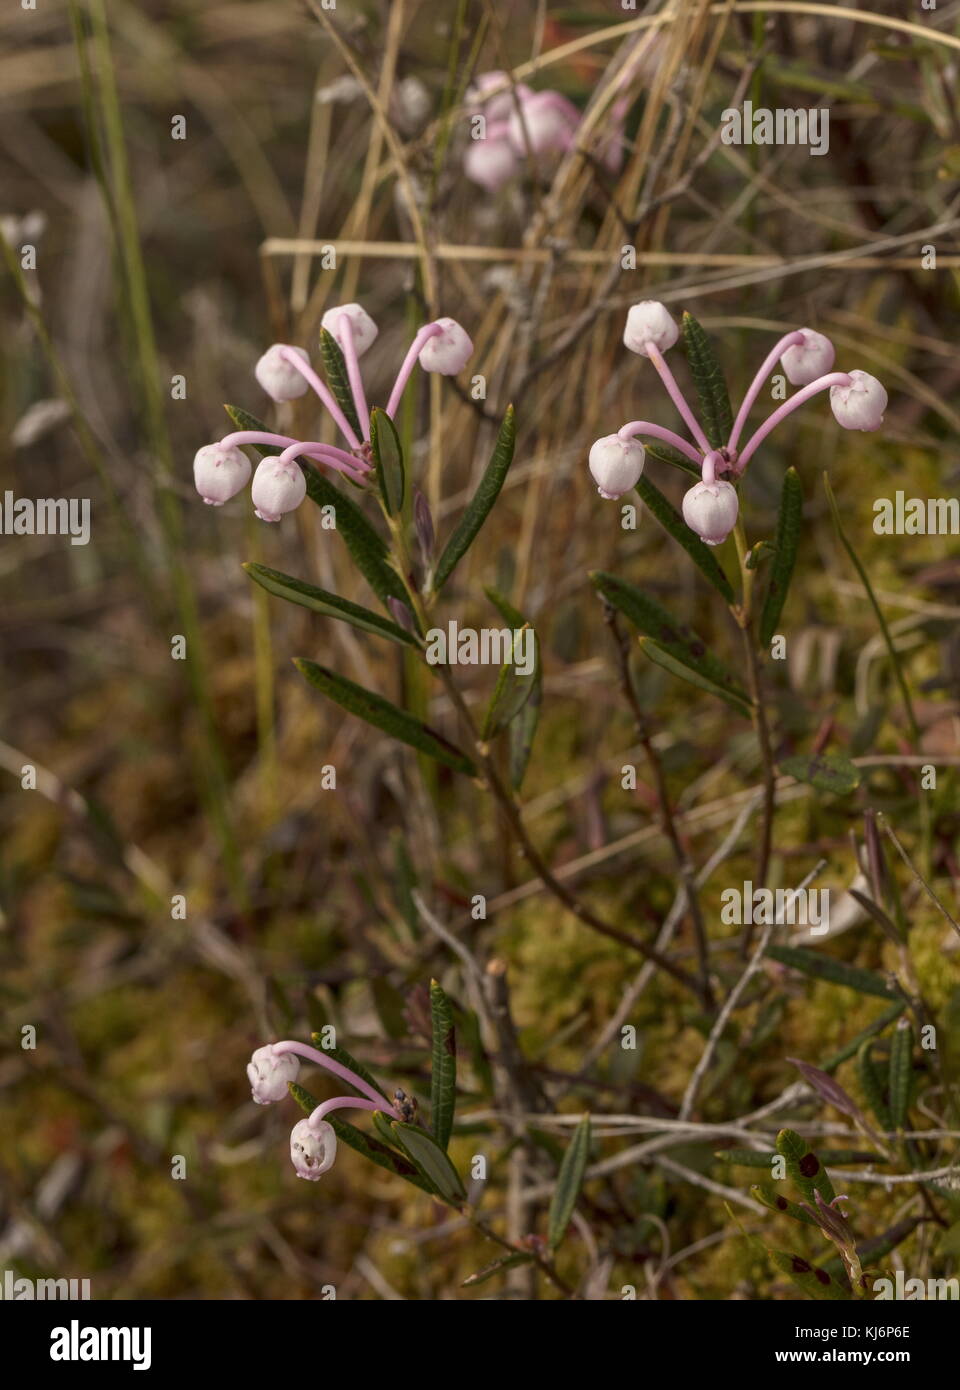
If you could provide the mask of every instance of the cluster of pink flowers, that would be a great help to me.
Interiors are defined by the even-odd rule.
[[[297,1176],[310,1181],[317,1180],[332,1167],[336,1157],[337,1143],[334,1129],[326,1118],[333,1110],[350,1108],[377,1111],[398,1120],[405,1118],[383,1095],[356,1073],[314,1047],[292,1040],[262,1046],[253,1053],[247,1071],[254,1101],[259,1104],[271,1104],[283,1100],[289,1093],[288,1084],[297,1080],[301,1057],[317,1064],[354,1087],[363,1098],[352,1096],[335,1097],[318,1105],[310,1115],[295,1125],[290,1135],[290,1154]]]
[[[242,445],[268,445],[283,451],[263,458],[253,475],[252,498],[257,517],[272,523],[300,505],[306,495],[306,480],[297,460],[303,457],[332,468],[361,485],[371,473],[370,416],[358,360],[375,341],[379,328],[359,304],[351,304],[327,310],[321,324],[333,337],[342,351],[360,435],[353,427],[325,383],[315,373],[303,348],[274,343],[261,357],[254,368],[258,383],[276,403],[294,400],[312,388],[344,437],[346,449],[262,431],[236,431],[198,450],[193,463],[196,489],[207,504],[219,506],[236,495],[250,482],[252,467]],[[422,327],[415,336],[402,363],[388,399],[386,413],[393,419],[416,362],[424,371],[450,375],[460,372],[472,354],[473,344],[464,329],[451,318],[441,318]]]
[[[595,441],[589,453],[589,468],[602,497],[616,499],[635,487],[644,469],[645,451],[637,436],[645,435],[672,445],[701,469],[701,481],[687,492],[681,505],[685,522],[707,545],[720,545],[735,527],[740,505],[734,482],[741,476],[755,450],[789,413],[818,393],[829,389],[831,409],[837,422],[845,429],[871,431],[880,428],[889,397],[878,379],[859,369],[848,373],[833,371],[835,348],[825,336],[807,327],[784,335],[766,357],[742,401],[727,443],[719,449],[714,449],[662,356],[678,340],[680,328],[662,303],[644,300],[629,309],[623,341],[628,349],[650,359],[695,442],[695,446],[672,431],[646,421],[629,421],[618,432]],[[741,449],[738,445],[749,413],[778,360],[789,382],[801,388],[774,410]]]
[[[538,161],[552,155],[565,153],[573,147],[581,120],[580,110],[560,92],[547,90],[538,92],[521,83],[512,88],[505,72],[495,71],[479,75],[467,95],[466,106],[471,115],[484,117],[483,136],[470,141],[464,156],[464,174],[473,182],[492,194],[513,178],[524,165],[529,155]],[[604,164],[613,173],[619,168],[622,155],[622,122],[628,103],[622,100],[613,107],[609,124],[613,133],[604,144],[601,157]]]

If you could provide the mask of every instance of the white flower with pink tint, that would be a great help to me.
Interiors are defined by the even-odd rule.
[[[267,1044],[254,1051],[247,1067],[247,1074],[251,1084],[253,1100],[259,1104],[272,1104],[284,1099],[288,1093],[288,1083],[296,1080],[299,1070],[299,1059],[291,1052],[276,1053],[272,1044]]]
[[[794,385],[808,385],[832,369],[835,358],[835,350],[830,340],[822,334],[808,328],[796,330],[801,341],[795,341],[783,351],[780,361],[788,380]]]
[[[463,162],[464,172],[469,179],[492,195],[499,191],[517,172],[519,161],[506,135],[506,123],[502,122],[495,125],[489,124],[485,138],[471,139],[466,148]]]
[[[419,352],[418,359],[421,366],[425,371],[449,375],[454,375],[461,371],[473,353],[473,343],[463,328],[452,318],[440,318],[430,326],[439,331],[433,333],[423,345]]]
[[[221,441],[201,447],[195,455],[193,468],[195,487],[207,505],[221,506],[245,487],[250,478],[252,469],[250,461],[240,448]]]
[[[353,342],[358,358],[366,352],[378,336],[378,327],[367,312],[359,304],[353,303],[328,309],[321,318],[321,324],[334,338],[342,350],[346,350],[347,337],[345,331],[345,325],[349,323]]]
[[[722,480],[699,482],[685,494],[682,503],[683,517],[688,526],[707,544],[713,546],[721,544],[734,528],[738,517],[739,505],[737,492],[732,485]]]
[[[861,370],[850,371],[848,382],[832,385],[830,391],[830,405],[837,422],[846,429],[865,431],[873,431],[880,428],[888,402],[888,394],[877,378]]]
[[[591,447],[588,462],[589,469],[602,497],[609,500],[615,500],[636,486],[643,471],[645,460],[645,451],[643,445],[635,439],[624,439],[617,435],[610,435],[597,440]]]
[[[256,515],[264,521],[274,523],[279,521],[282,516],[296,509],[303,501],[306,494],[306,480],[302,470],[295,462],[285,462],[281,456],[267,456],[260,463],[254,475],[251,493]]]
[[[293,1128],[290,1138],[290,1156],[298,1177],[315,1182],[333,1166],[336,1157],[337,1143],[335,1132],[329,1122],[321,1121],[314,1125],[312,1116],[299,1121]]]
[[[535,156],[568,150],[572,145],[581,114],[576,107],[558,93],[550,91],[535,92],[521,103],[519,110],[514,106],[508,117],[508,135],[515,152],[522,157],[529,151]]]
[[[309,356],[303,349],[284,344],[273,344],[259,359],[254,370],[257,381],[266,393],[276,402],[283,402],[302,397],[310,386],[307,378],[294,362],[297,357],[309,366]]]
[[[623,338],[623,342],[628,349],[642,356],[648,356],[648,344],[652,343],[659,352],[665,352],[675,344],[679,336],[679,326],[664,305],[657,301],[642,301],[629,308]]]

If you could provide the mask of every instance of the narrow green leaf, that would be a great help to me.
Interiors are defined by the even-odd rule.
[[[391,1127],[398,1143],[427,1179],[433,1183],[439,1195],[451,1205],[460,1208],[466,1202],[466,1193],[457,1170],[445,1152],[423,1128],[395,1120]]]
[[[697,395],[704,432],[714,449],[722,449],[732,433],[733,417],[727,388],[722,367],[710,340],[697,320],[688,312],[684,312],[681,323],[683,343]]]
[[[576,1128],[562,1161],[548,1215],[548,1242],[550,1250],[555,1250],[561,1243],[573,1214],[582,1183],[589,1154],[590,1140],[590,1115],[585,1115]]]
[[[902,946],[903,939],[896,925],[883,909],[868,896],[856,889],[848,889],[849,894],[868,914],[881,928],[892,944],[898,947]]]
[[[847,795],[859,786],[861,779],[860,770],[843,756],[825,753],[816,755],[795,755],[780,760],[781,771],[794,777],[799,781],[814,786],[817,790],[836,795]]]
[[[226,412],[238,431],[274,432],[260,419],[242,408],[225,403],[224,408]],[[259,456],[279,454],[283,452],[282,448],[275,446],[264,444],[255,445],[251,444],[242,447],[254,449]]]
[[[773,1264],[810,1298],[819,1301],[849,1301],[852,1297],[849,1288],[841,1284],[838,1277],[829,1273],[826,1269],[811,1264],[799,1255],[789,1252],[770,1250],[769,1254]]]
[[[817,1155],[800,1135],[785,1127],[776,1136],[776,1150],[784,1157],[790,1178],[809,1202],[815,1204],[815,1192],[819,1192],[825,1202],[831,1203],[836,1195],[825,1168]]]
[[[827,1061],[822,1064],[822,1069],[830,1073],[843,1062],[858,1053],[863,1043],[880,1032],[901,1015],[906,1007],[906,1001],[901,1000],[883,1013]]]
[[[646,454],[661,462],[665,463],[682,471],[700,481],[701,477],[701,468],[680,451],[661,441],[643,439],[642,443]]]
[[[432,1196],[436,1196],[436,1190],[429,1181],[407,1157],[393,1149],[388,1148],[353,1125],[332,1114],[327,1117],[339,1142],[342,1142],[378,1166],[411,1183]],[[294,1082],[289,1082],[288,1087],[292,1096],[309,1116],[319,1103],[305,1088]]]
[[[715,1151],[714,1158],[733,1166],[770,1170],[772,1161],[777,1157],[774,1152],[763,1152],[745,1148],[732,1147],[728,1149]]]
[[[701,675],[699,671],[695,670],[677,659],[649,637],[641,636],[639,640],[640,648],[646,656],[671,674],[722,700],[742,716],[749,717],[751,707],[732,692]]]
[[[400,576],[389,562],[386,544],[357,505],[322,473],[312,467],[306,470],[307,494],[317,506],[333,508],[337,532],[341,535],[354,562],[380,600],[385,604],[390,596],[408,604],[409,598]]]
[[[860,993],[890,999],[895,997],[895,990],[882,976],[874,972],[839,961],[816,950],[804,947],[770,946],[766,953],[769,958],[807,975],[852,989]]]
[[[776,1192],[770,1184],[755,1184],[750,1187],[750,1192],[761,1204],[778,1213],[789,1217],[803,1224],[818,1227],[818,1223],[812,1215],[799,1204]]]
[[[433,589],[439,591],[476,537],[495,503],[513,459],[516,433],[514,409],[512,405],[507,408],[489,464],[459,523],[440,556],[433,578]]]
[[[431,1121],[434,1137],[443,1150],[447,1150],[455,1116],[457,1063],[456,1054],[456,1037],[452,1010],[446,994],[436,981],[432,980],[430,986],[430,996],[432,1028]]]
[[[320,337],[320,345],[321,357],[327,382],[334,397],[359,440],[363,438],[363,431],[359,422],[348,377],[344,356],[335,338],[326,328],[321,328]]]
[[[518,714],[514,716],[509,725],[509,750],[508,757],[511,785],[516,792],[520,789],[529,761],[542,707],[543,689],[542,667],[539,637],[535,632],[534,641],[535,667],[532,679],[532,687]],[[498,590],[487,586],[484,592],[500,613],[506,624],[514,629],[522,627],[525,621],[523,616]]]
[[[471,776],[476,772],[474,765],[465,754],[432,729],[379,695],[307,659],[295,658],[294,663],[309,683],[347,711],[356,715],[389,735],[448,766]]]
[[[595,570],[590,575],[591,582],[600,594],[644,635],[654,640],[658,646],[684,665],[697,672],[712,684],[720,687],[744,704],[749,704],[749,696],[712,652],[705,641],[688,625],[676,621],[662,605],[637,587],[611,574]]]
[[[371,427],[370,442],[377,473],[379,487],[386,511],[390,515],[400,514],[405,494],[405,469],[401,444],[392,420],[383,410],[375,407],[371,413]]]
[[[901,1018],[891,1037],[888,1090],[891,1127],[896,1130],[902,1129],[905,1124],[909,1102],[912,1076],[912,1054],[913,1040],[909,1018]]]
[[[485,741],[492,738],[509,724],[520,712],[533,692],[536,680],[536,663],[529,675],[522,675],[516,666],[522,650],[521,644],[525,642],[525,631],[530,629],[526,628],[515,631],[511,639],[511,657],[501,667],[495,687],[485,714],[480,737]]]
[[[259,564],[243,563],[243,568],[254,581],[270,593],[321,614],[346,622],[355,627],[406,645],[417,645],[414,637],[398,625],[363,607],[301,580]]]
[[[788,592],[794,568],[801,530],[803,500],[802,487],[796,469],[789,467],[784,477],[775,544],[775,552],[769,575],[767,590],[760,618],[759,635],[762,644],[767,647],[775,633]]]
[[[533,1255],[518,1251],[498,1258],[463,1281],[461,1287],[476,1287],[498,1274],[512,1268],[533,1262]]]
[[[891,1117],[879,1070],[873,1060],[871,1043],[868,1039],[862,1046],[858,1054],[857,1069],[860,1086],[866,1101],[882,1129],[888,1132],[892,1127]]]
[[[730,583],[711,550],[687,525],[682,516],[671,503],[644,474],[637,482],[636,491],[651,513],[660,524],[686,551],[694,563],[729,604],[734,603],[734,594]]]

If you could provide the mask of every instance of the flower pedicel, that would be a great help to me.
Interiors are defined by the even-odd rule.
[[[312,388],[344,437],[346,448],[254,429],[235,431],[215,443],[200,447],[194,458],[194,480],[198,493],[209,505],[220,506],[238,494],[250,480],[252,469],[242,445],[269,446],[281,452],[263,457],[254,474],[251,493],[256,515],[266,522],[276,522],[299,506],[306,494],[306,477],[298,460],[306,459],[337,471],[361,486],[373,472],[370,456],[370,417],[359,361],[378,336],[378,326],[359,304],[351,304],[327,310],[321,324],[336,341],[342,353],[360,434],[353,428],[334,396],[312,367],[304,349],[286,344],[273,344],[256,362],[255,378],[276,403],[294,400]],[[453,319],[445,317],[424,325],[417,333],[401,365],[391,391],[385,413],[393,419],[416,363],[426,372],[452,376],[463,369],[474,348],[465,330]]]
[[[644,455],[636,436],[645,436],[666,442],[700,467],[702,480],[685,494],[681,508],[686,524],[708,545],[720,545],[736,526],[740,507],[734,483],[741,477],[753,453],[774,428],[802,403],[827,389],[836,422],[846,429],[868,431],[880,429],[889,397],[879,380],[859,369],[847,373],[832,370],[835,354],[831,341],[810,328],[797,329],[781,338],[767,355],[743,399],[725,446],[714,450],[662,355],[678,341],[680,329],[662,302],[643,301],[629,308],[623,340],[628,349],[650,359],[693,439],[695,446],[673,431],[647,421],[631,421],[616,433],[600,439],[591,447],[588,466],[602,497],[616,499],[635,486],[643,470]],[[749,413],[778,361],[789,381],[801,388],[769,415],[741,450],[737,448]],[[624,447],[619,453],[616,440]]]

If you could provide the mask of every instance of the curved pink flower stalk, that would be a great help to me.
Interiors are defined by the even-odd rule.
[[[362,481],[370,472],[370,466],[362,460],[335,447],[312,441],[294,441],[281,453],[278,463],[289,464],[301,456],[308,456],[346,475],[355,481]]]
[[[272,1045],[272,1051],[276,1057],[291,1053],[320,1065],[352,1086],[375,1103],[370,1108],[386,1111],[401,1119],[389,1101],[359,1075],[316,1048],[296,1040],[285,1040]]]
[[[315,392],[343,434],[351,448],[356,449],[360,448],[361,444],[338,404],[323,381],[319,378],[311,366],[295,352],[285,348],[279,354],[304,377]]]
[[[384,1111],[384,1105],[351,1096],[341,1096],[324,1101],[313,1110],[308,1117],[308,1123],[313,1129],[324,1120],[325,1116],[335,1110],[347,1108],[362,1109],[373,1112]],[[402,1120],[400,1113],[392,1106],[388,1104],[385,1111],[398,1120]]]
[[[648,339],[644,344],[645,352],[657,371],[667,391],[696,442],[704,453],[709,453],[713,449],[704,432],[689,406],[672,373],[655,343]]]
[[[350,386],[359,421],[364,432],[364,438],[368,440],[370,436],[370,416],[361,375],[352,319],[349,313],[341,313],[338,318],[339,330],[342,335],[342,347]]]
[[[283,449],[301,443],[292,437],[263,431],[238,431],[225,436],[219,443],[226,446],[247,444],[268,445]],[[352,455],[328,445],[314,445],[313,443],[302,446],[301,451],[320,462],[327,462],[321,455],[331,451],[356,468],[368,469],[364,461]],[[318,450],[317,454],[311,453],[314,449]]]
[[[740,453],[737,465],[737,472],[742,472],[750,458],[759,446],[778,424],[802,404],[821,392],[835,385],[848,386],[853,382],[849,373],[839,372],[831,372],[802,388],[775,410],[758,428]]]
[[[681,452],[699,467],[703,462],[701,453],[675,432],[647,421],[632,421],[620,428],[618,434],[621,439],[629,439],[639,435],[647,435],[667,443]]]
[[[408,350],[398,373],[390,394],[385,412],[392,420],[398,408],[408,381],[424,345],[432,338],[442,333],[442,328],[434,321],[419,329]]]
[[[742,401],[727,445],[728,451],[732,454],[735,450],[749,414],[762,388],[785,350],[791,346],[803,344],[804,336],[801,331],[796,330],[783,336],[771,350],[763,362]]]

